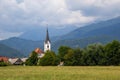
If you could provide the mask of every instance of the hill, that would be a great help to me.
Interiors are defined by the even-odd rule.
[[[29,30],[23,33],[22,35],[19,36],[19,38],[22,38],[22,39],[33,40],[33,41],[44,40],[46,36],[46,27],[43,27],[41,26],[40,28],[34,28],[35,29]],[[50,34],[50,37],[61,36],[67,34],[69,32],[77,28],[76,27],[70,26],[68,27],[67,25],[65,28],[64,26],[60,27],[57,26],[57,27],[54,27],[53,26],[51,27],[49,26],[48,29],[49,29],[49,34]],[[50,27],[50,28],[49,27]],[[51,39],[52,39],[52,38]]]
[[[56,37],[51,38],[52,44],[52,49],[53,51],[57,51],[58,48],[62,45],[66,45],[74,48],[75,47],[80,47],[82,48],[90,44],[97,43],[101,43],[106,44],[106,43],[111,41],[114,40],[120,40],[120,35],[119,37],[120,31],[119,32],[120,28],[120,17],[116,18],[110,20],[104,21],[97,23],[91,24],[84,27],[81,27],[75,30],[74,30],[67,34],[62,36]],[[30,52],[34,50],[34,49],[38,47],[42,49],[43,51],[43,41],[35,41],[23,39],[14,37],[15,38],[12,38],[0,41],[1,44],[7,45],[7,46],[15,49],[22,52],[23,55],[28,56]]]
[[[13,57],[24,57],[24,55],[19,51],[13,48],[7,46],[3,44],[0,44],[0,56]]]
[[[113,39],[114,41],[114,38],[106,36],[99,36],[97,37],[98,36],[94,37],[87,38],[79,39],[75,39],[65,40],[61,40],[55,41],[52,45],[52,49],[57,52],[58,48],[61,46],[68,46],[74,48],[80,48],[78,47],[83,48],[87,46],[87,45],[96,43],[105,44],[112,41]]]
[[[42,49],[43,49],[43,41],[37,41],[27,40],[15,37],[12,38],[0,41],[0,43],[1,43],[15,49],[22,52],[23,55],[28,56],[31,52],[32,51],[36,48],[39,47]]]
[[[119,38],[120,39],[119,35],[120,33],[119,29],[120,31],[120,17],[115,18],[110,20],[104,21],[98,23],[94,23],[86,26],[85,27],[81,27],[75,30],[74,30],[67,34],[57,38],[57,40],[62,40],[60,39],[64,40],[75,39],[80,39],[93,37],[98,36],[96,37],[101,36],[112,37]]]
[[[74,48],[75,47],[82,47],[82,48],[90,44],[97,43],[102,43],[104,44],[110,41],[115,40],[120,40],[120,17],[118,17],[113,19],[105,21],[104,21],[97,23],[91,24],[84,27],[81,27],[75,30],[74,30],[67,34],[59,37],[54,38],[57,40],[53,43],[53,49],[56,50],[57,50],[59,46],[64,45],[66,45]]]

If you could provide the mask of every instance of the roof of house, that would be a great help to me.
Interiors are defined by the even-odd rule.
[[[25,61],[29,58],[22,58],[20,59],[24,62],[27,62]]]
[[[40,48],[36,48],[35,51],[35,52],[39,54],[43,54],[44,53]]]
[[[14,59],[9,59],[9,62],[12,64],[20,64],[24,62],[19,58],[12,58]]]
[[[4,57],[0,56],[0,61],[8,62],[8,58],[6,57]]]

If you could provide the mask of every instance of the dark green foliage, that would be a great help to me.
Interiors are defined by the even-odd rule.
[[[68,66],[73,64],[74,62],[74,58],[73,60],[74,55],[73,57],[74,53],[73,49],[69,49],[65,55],[64,54],[64,59],[65,65],[69,65]]]
[[[83,54],[83,50],[79,49],[81,48],[77,48],[75,49],[74,50],[73,60],[74,60],[73,66],[79,65],[83,65],[83,59],[82,61]]]
[[[58,59],[56,55],[53,51],[47,51],[45,54],[45,56],[39,59],[38,64],[42,66],[53,66],[58,65]]]
[[[81,50],[81,49],[78,48],[74,49],[66,47],[63,47],[63,46],[59,48],[59,52],[58,55],[62,54],[62,56],[61,56],[64,62],[64,65],[69,66],[93,66],[100,65],[98,66],[102,65],[100,66],[111,65],[120,65],[120,42],[118,41],[111,41],[113,42],[109,43],[108,44],[103,46],[102,44],[95,44],[89,45],[85,48]]]
[[[6,64],[4,61],[0,61],[0,66],[7,66],[7,62]]]
[[[89,66],[98,65],[102,65],[102,61],[104,58],[104,49],[102,45],[100,44],[92,44],[94,45],[90,45],[86,48],[85,49],[83,53],[84,53],[83,60],[84,64],[82,65],[91,65]]]
[[[58,56],[60,60],[60,61],[64,61],[64,57],[68,52],[71,48],[66,46],[61,46],[58,50]]]
[[[120,42],[118,41],[114,41],[116,40],[112,41],[112,42],[107,44],[105,47],[106,60],[106,64],[109,65],[120,65]]]
[[[81,51],[78,47],[77,49],[69,49],[67,54],[64,56],[65,64],[65,65],[69,66],[73,66],[82,65],[82,49]]]
[[[34,51],[33,51],[30,56],[26,61],[25,64],[28,65],[32,66],[37,65],[38,59],[38,54]]]

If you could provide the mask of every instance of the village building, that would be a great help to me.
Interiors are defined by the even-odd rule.
[[[24,62],[22,63],[27,62],[25,61],[29,58],[22,58],[20,59]]]
[[[23,61],[19,58],[10,58],[9,61],[11,64],[16,65],[22,65],[23,63]]]
[[[38,55],[38,58],[42,58],[44,55],[44,53],[40,48],[36,48],[35,51]]]
[[[42,49],[38,48],[37,47],[34,51],[38,54],[38,58],[42,58],[45,54],[46,51],[50,51],[51,49],[51,42],[49,36],[48,28],[47,27],[46,34],[46,38],[44,42],[44,52]],[[24,63],[24,61],[25,63],[28,58],[10,58],[4,57],[0,57],[0,61],[3,61],[8,63],[8,62],[14,65],[20,65]]]
[[[2,61],[6,63],[10,62],[8,61],[8,57],[4,57],[0,56],[0,61]]]

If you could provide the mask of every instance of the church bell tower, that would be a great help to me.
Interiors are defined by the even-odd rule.
[[[44,52],[52,50],[51,49],[51,42],[49,36],[48,29],[47,27],[46,34],[46,38],[44,42]]]

